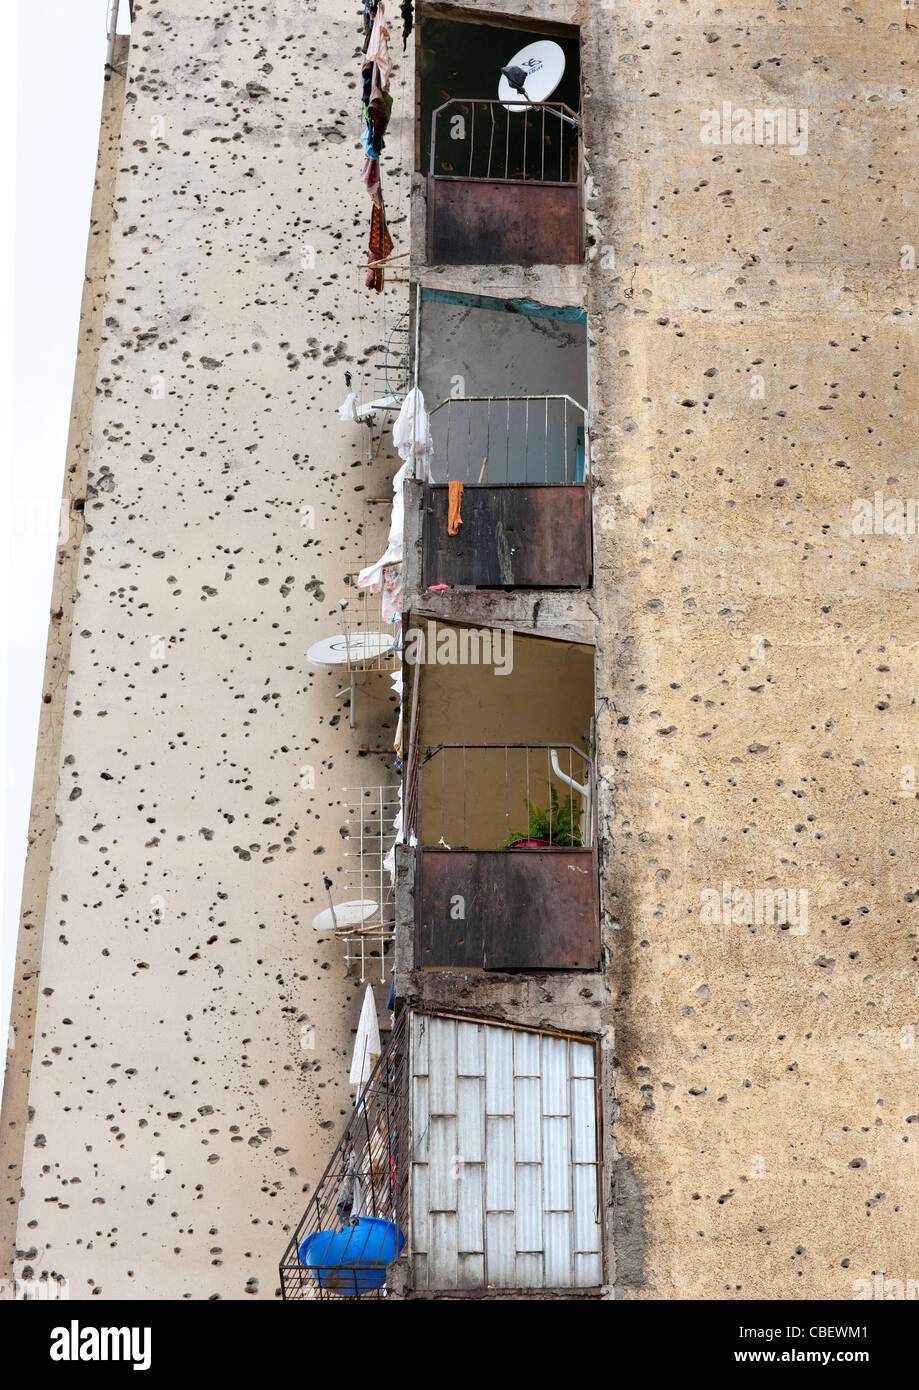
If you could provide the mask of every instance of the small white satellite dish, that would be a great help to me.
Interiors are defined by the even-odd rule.
[[[320,911],[313,919],[312,926],[315,931],[329,933],[339,930],[358,927],[378,910],[378,904],[370,900],[354,900]]]
[[[307,654],[307,661],[313,665],[345,665],[355,662],[377,658],[389,650],[393,640],[391,636],[382,632],[351,633],[346,639],[344,634],[324,639],[309,648]]]
[[[539,102],[547,100],[557,88],[565,72],[565,53],[558,43],[548,40],[538,40],[526,46],[515,54],[505,66],[509,68],[520,68],[526,73],[525,92],[531,102]],[[511,85],[502,73],[498,87],[498,99],[506,108],[519,109],[526,106],[527,102]]]

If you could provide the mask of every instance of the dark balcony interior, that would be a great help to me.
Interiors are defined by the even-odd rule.
[[[427,658],[420,671],[417,746],[413,756],[409,808],[418,843],[416,894],[416,963],[419,967],[488,970],[596,969],[599,961],[597,874],[594,846],[593,778],[590,731],[593,708],[593,648],[512,634],[512,646],[502,649],[503,664],[462,660],[464,634],[471,639],[479,630],[428,624]],[[441,640],[447,633],[456,639],[449,646]],[[448,651],[455,659],[449,666],[442,661]]]
[[[421,17],[419,57],[420,114],[419,169],[428,176],[428,256],[430,264],[570,264],[582,260],[581,157],[576,115],[580,107],[579,45],[576,33]],[[566,69],[550,100],[533,105],[506,106],[495,100],[500,72],[526,43],[548,37],[563,49]]]

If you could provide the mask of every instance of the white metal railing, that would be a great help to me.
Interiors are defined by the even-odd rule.
[[[566,393],[529,396],[467,396],[444,399],[431,411],[431,427],[434,444],[434,473],[436,482],[459,481],[468,486],[522,483],[566,484],[585,481],[589,453],[586,408]]]

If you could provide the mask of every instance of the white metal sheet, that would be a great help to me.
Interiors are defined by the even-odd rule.
[[[428,1108],[428,1076],[414,1076],[413,1081],[412,1142],[413,1157],[417,1163],[427,1163],[428,1151],[429,1121]]]
[[[573,1040],[569,1040],[571,1076],[595,1077],[595,1069],[596,1055],[594,1045]]]
[[[487,1261],[486,1259],[487,1282],[495,1287],[513,1287],[516,1279],[515,1264],[515,1223],[513,1213],[489,1213],[486,1218]]]
[[[570,1121],[564,1117],[543,1117],[543,1145],[544,1204],[547,1211],[571,1209]]]
[[[541,1112],[540,1099],[540,1077],[516,1077],[515,1084],[515,1155],[517,1161],[524,1163],[539,1163],[542,1158]]]
[[[596,1287],[602,1284],[602,1270],[600,1254],[576,1254],[574,1258],[574,1283],[576,1287]]]
[[[544,1258],[542,1253],[518,1253],[516,1260],[516,1286],[520,1288],[540,1288],[544,1286],[543,1274]]]
[[[515,1029],[514,1036],[514,1068],[516,1076],[530,1076],[539,1077],[541,1069],[540,1061],[541,1039],[539,1034]]]
[[[457,1168],[456,1159],[456,1121],[454,1116],[439,1115],[431,1117],[430,1126],[429,1159],[429,1189],[430,1211],[435,1212],[456,1211]]]
[[[513,1031],[505,1028],[488,1027],[486,1031],[486,1107],[488,1115],[510,1115],[513,1111]]]
[[[460,1076],[484,1076],[485,1064],[485,1029],[483,1025],[462,1023],[457,1028],[457,1071]]]
[[[573,1078],[571,1084],[572,1150],[573,1161],[577,1163],[596,1163],[598,1155],[596,1114],[597,1102],[595,1082],[592,1078]]]
[[[573,1171],[574,1209],[574,1250],[581,1252],[600,1252],[600,1242],[597,1171],[594,1166],[577,1164]]]
[[[484,1254],[467,1254],[459,1253],[457,1263],[457,1287],[464,1289],[480,1289],[486,1287]]]
[[[429,1286],[436,1288],[456,1288],[457,1273],[456,1220],[455,1212],[431,1213],[430,1220],[430,1249],[428,1253],[428,1270]]]
[[[573,1276],[573,1261],[571,1245],[571,1215],[566,1212],[546,1212],[544,1216],[545,1250],[545,1278],[547,1287],[570,1287]]]
[[[431,1115],[456,1115],[456,1024],[453,1019],[433,1018],[430,1023],[429,1046],[429,1103]]]
[[[458,1249],[461,1254],[484,1253],[484,1166],[471,1164],[463,1166],[457,1185],[457,1231]]]
[[[541,1252],[543,1248],[542,1174],[540,1164],[518,1164],[516,1168],[516,1249],[518,1253]]]
[[[412,1170],[412,1210],[411,1241],[413,1253],[427,1253],[429,1241],[428,1224],[429,1198],[428,1175],[427,1165],[417,1163]]]
[[[566,1115],[569,1111],[568,1039],[547,1037],[543,1040],[542,1057],[542,1110],[545,1115]]]
[[[513,1212],[515,1200],[514,1165],[514,1117],[494,1116],[488,1115],[486,1119],[486,1134],[487,1160],[485,1168],[486,1187],[485,1200],[487,1209],[492,1212],[502,1211]]]
[[[484,1078],[475,1076],[461,1076],[457,1083],[457,1153],[461,1163],[482,1163],[485,1158],[485,1125]]]
[[[428,1052],[428,1034],[430,1026],[430,1020],[427,1016],[415,1014],[412,1020],[413,1052],[413,1067],[415,1075],[427,1075],[429,1063]]]
[[[412,1177],[412,1240],[419,1288],[595,1287],[602,1279],[597,1171],[598,1149],[594,1050],[591,1045],[551,1035],[443,1017],[414,1021],[412,1143],[416,1160]]]

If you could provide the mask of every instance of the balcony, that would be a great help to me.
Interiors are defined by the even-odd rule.
[[[597,969],[600,954],[597,867],[594,847],[592,775],[588,756],[573,744],[440,744],[419,760],[416,827],[418,842],[415,923],[415,963],[418,968],[500,971]]]
[[[432,265],[510,264],[523,266],[579,263],[583,258],[581,151],[577,115],[563,102],[504,104],[498,100],[452,99],[437,107],[432,116],[428,188],[428,262]]]
[[[585,588],[592,578],[591,502],[586,470],[588,447],[585,409],[567,394],[536,396],[479,396],[444,400],[431,413],[436,459],[446,460],[436,471],[447,476],[444,482],[425,484],[422,506],[422,585],[485,588]],[[461,504],[462,524],[455,535],[449,535],[449,482],[462,482],[464,489]]]
[[[406,1047],[407,1013],[403,1012],[350,1118],[338,1146],[286,1248],[279,1267],[283,1300],[317,1301],[386,1297],[386,1270],[399,1255],[407,1227],[407,1181],[409,1130]]]

